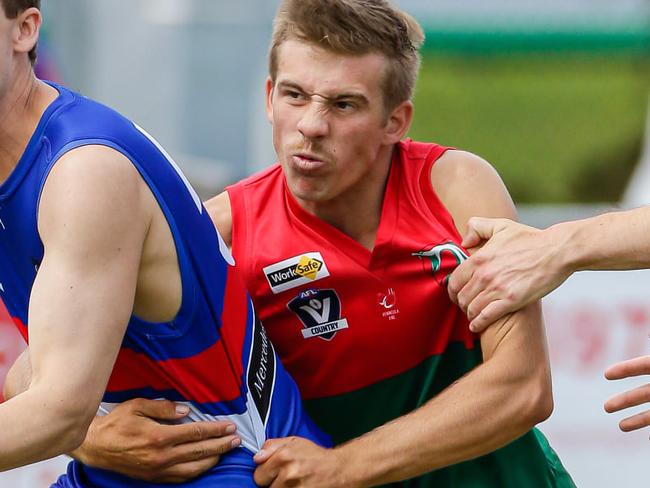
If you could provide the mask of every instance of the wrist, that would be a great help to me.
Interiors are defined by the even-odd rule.
[[[337,466],[337,478],[341,487],[364,488],[371,485],[368,480],[370,475],[369,470],[370,466],[357,459],[356,454],[353,448],[350,444],[344,444],[331,449],[336,459],[335,466]]]
[[[580,222],[561,222],[542,231],[550,237],[550,241],[554,252],[550,264],[555,267],[558,274],[566,276],[582,269],[583,265],[587,260],[587,238],[582,235],[583,233]]]
[[[68,454],[69,456],[85,465],[94,466],[91,452],[89,439],[91,436],[91,430],[94,430],[93,422],[89,427],[85,438],[82,444],[77,448]]]

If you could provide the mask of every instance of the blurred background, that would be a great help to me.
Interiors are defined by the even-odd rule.
[[[650,0],[403,0],[395,2],[420,20],[427,35],[420,78],[415,97],[415,120],[409,136],[473,151],[490,161],[500,172],[518,207],[522,221],[544,227],[560,220],[586,217],[606,210],[650,204],[650,147],[646,133],[650,71]],[[267,74],[266,53],[277,0],[44,0],[45,28],[40,46],[39,75],[63,84],[114,107],[146,129],[171,153],[204,198],[216,194],[227,184],[275,162],[269,126],[264,114],[263,82]],[[650,271],[626,273],[579,273],[544,301],[554,379],[556,411],[541,427],[580,487],[638,487],[647,484],[645,470],[650,454],[648,432],[622,434],[616,426],[621,415],[605,415],[601,404],[614,393],[643,382],[607,383],[602,371],[612,362],[648,353],[650,325]],[[64,458],[0,475],[0,486],[47,486],[65,466]],[[23,345],[5,318],[0,317],[0,379]]]

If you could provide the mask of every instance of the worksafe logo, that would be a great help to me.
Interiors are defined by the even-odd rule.
[[[466,252],[453,242],[447,242],[412,254],[422,259],[423,263],[427,264],[427,268],[432,272],[435,279],[441,286],[447,286],[449,277],[452,271],[465,260],[469,258]]]
[[[273,293],[277,294],[282,292],[329,276],[329,272],[323,258],[319,252],[310,252],[290,258],[263,268],[263,271]]]
[[[297,315],[303,325],[302,334],[304,339],[319,337],[324,340],[331,340],[339,330],[348,328],[348,324],[347,319],[341,317],[341,302],[335,290],[331,289],[311,289],[302,292],[287,304],[287,307]]]

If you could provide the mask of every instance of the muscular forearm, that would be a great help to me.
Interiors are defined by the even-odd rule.
[[[419,409],[338,448],[342,458],[346,460],[346,478],[352,486],[372,486],[410,478],[446,466],[486,454],[520,437],[536,424],[549,416],[552,409],[552,401],[549,372],[544,351],[528,351],[525,341],[517,339],[517,344],[510,344],[513,354],[492,357]]]
[[[2,443],[0,443],[0,471],[10,469],[50,458],[73,450],[82,442],[88,424],[82,410],[76,403],[83,403],[83,398],[75,398],[69,394],[67,399],[60,396],[51,388],[43,385],[34,387],[0,405],[0,432],[2,432]]]
[[[559,259],[569,267],[570,271],[587,270],[621,270],[646,268],[650,267],[650,206],[627,211],[608,213],[584,220],[562,223],[551,227],[545,231],[552,235],[559,251]]]

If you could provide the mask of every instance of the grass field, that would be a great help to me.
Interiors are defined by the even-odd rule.
[[[638,159],[644,128],[649,90],[650,63],[642,58],[568,54],[547,55],[522,54],[513,56],[425,56],[415,99],[415,119],[410,135],[413,139],[429,140],[469,150],[486,158],[497,168],[518,203],[556,202],[615,201],[619,199],[632,169]]]

